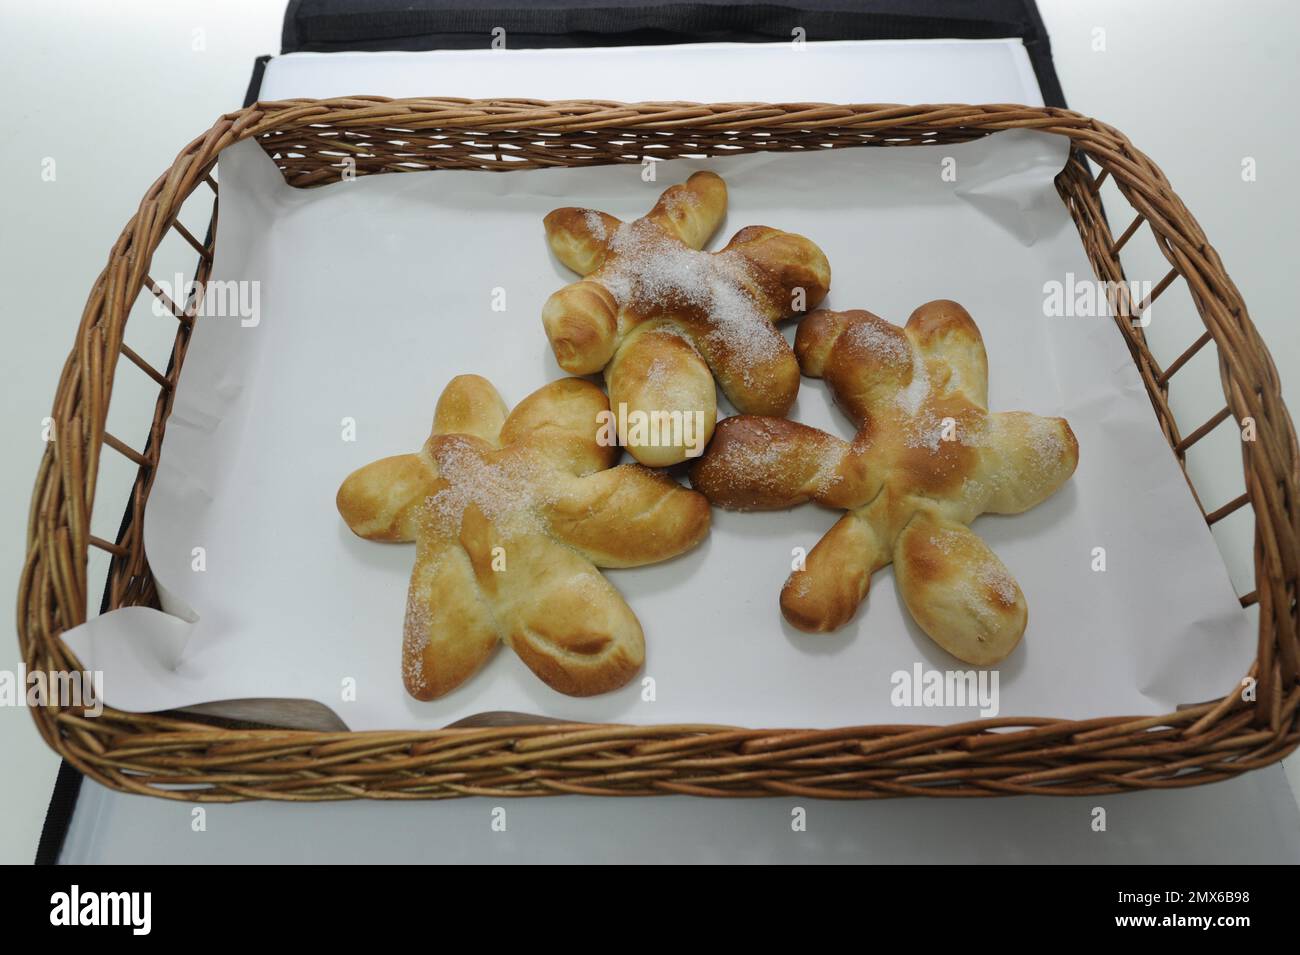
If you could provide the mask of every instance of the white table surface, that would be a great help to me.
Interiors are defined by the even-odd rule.
[[[854,803],[790,799],[722,800],[690,797],[606,798],[569,796],[497,801],[478,798],[412,803],[231,804],[205,807],[203,831],[195,831],[192,805],[116,794],[89,784],[84,789],[61,856],[66,863],[346,863],[351,862],[610,863],[1079,863],[1294,864],[1300,857],[1296,809],[1280,771],[1273,767],[1223,783],[1173,792],[1152,792],[1100,798],[1017,797],[980,800],[907,799]],[[806,810],[806,831],[791,831],[794,808]],[[1093,832],[1094,807],[1105,808],[1106,832]],[[492,828],[504,811],[505,832]]]
[[[1177,792],[1079,800],[900,801],[854,805],[811,803],[809,832],[790,834],[790,801],[598,800],[567,798],[508,801],[509,830],[494,836],[488,824],[494,803],[480,800],[394,806],[367,803],[209,807],[207,833],[192,833],[190,806],[118,795],[87,784],[63,856],[68,861],[455,859],[514,859],[976,861],[1300,861],[1300,823],[1281,768],[1273,767],[1231,782]],[[150,182],[187,140],[239,103],[254,56],[278,48],[280,5],[254,2],[65,2],[58,9],[39,7],[0,11],[0,62],[10,93],[0,110],[16,133],[0,149],[0,170],[6,186],[0,257],[9,347],[0,354],[8,414],[0,419],[8,454],[0,466],[0,574],[16,582],[21,568],[27,501],[41,448],[40,427],[87,291],[110,245]],[[1288,97],[1297,77],[1292,45],[1300,15],[1289,3],[1041,0],[1069,104],[1126,130],[1161,164],[1224,258],[1279,366],[1289,404],[1300,408],[1300,335],[1277,278],[1295,260],[1297,195],[1288,174],[1297,138]],[[708,68],[611,70],[608,98],[835,99],[858,101],[1039,101],[1024,57],[996,44],[890,43],[871,58],[799,54],[799,69],[732,71],[709,87]],[[271,63],[263,97],[365,92],[495,95],[511,92],[508,61],[497,56],[486,73],[467,70],[472,55],[456,54],[437,75],[425,64],[386,68],[390,89],[378,88],[377,56],[349,65],[347,82],[322,57],[303,55]],[[30,860],[57,765],[22,709],[0,708],[0,756],[9,770],[0,808],[0,862]],[[130,474],[105,474],[93,532],[113,537]],[[593,95],[555,69],[520,93],[531,96]],[[1239,458],[1220,454],[1203,463],[1207,481],[1228,487]],[[1101,835],[1088,827],[1093,805],[1106,806],[1112,825]],[[1259,179],[1245,184],[1239,172],[1247,155],[1257,160]],[[1233,124],[1235,138],[1209,128],[1216,115]],[[17,647],[0,653],[0,668],[17,668]],[[40,178],[46,157],[58,163],[55,182]],[[178,249],[174,267],[189,272],[188,250]],[[986,61],[952,69],[956,56]]]

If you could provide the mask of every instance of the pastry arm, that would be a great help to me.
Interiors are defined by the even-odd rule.
[[[568,373],[578,375],[594,374],[602,370],[612,357],[618,342],[618,306],[613,296],[598,280],[583,280],[564,287],[552,294],[543,307],[543,324],[558,364]]]
[[[552,211],[543,220],[549,248],[563,264],[578,274],[586,276],[600,268],[604,261],[609,242],[621,223],[613,216],[595,210],[567,207]]]
[[[441,697],[466,681],[484,665],[500,644],[491,615],[479,591],[470,560],[454,540],[434,539],[419,545],[408,593],[404,630],[402,669],[404,685],[415,699],[426,700]]]
[[[712,172],[702,171],[694,173],[685,183],[672,186],[665,190],[646,218],[668,233],[676,236],[692,249],[702,249],[717,230],[725,216],[727,207],[727,188],[722,178]]]
[[[588,560],[600,567],[629,567],[659,562],[676,556],[696,546],[706,536],[711,522],[709,503],[702,495],[684,488],[669,477],[632,463],[572,480],[543,507],[552,533],[559,539],[578,549]]]
[[[620,425],[624,422],[631,426],[617,436],[638,461],[651,467],[666,467],[700,455],[713,433],[717,418],[715,382],[709,366],[689,341],[664,326],[636,330],[618,350],[606,373],[610,407]]]
[[[1056,492],[1072,475],[1078,463],[1078,443],[1068,423],[1064,418],[1048,418],[1025,412],[1000,412],[989,415],[987,444],[982,455],[988,476],[984,479],[991,492],[984,509],[990,513],[1013,514],[1028,510]]]
[[[439,398],[436,406],[433,429],[433,434],[468,434],[479,438],[491,445],[496,445],[508,411],[503,399],[491,383],[479,375],[461,375],[452,379]]]
[[[365,539],[383,541],[411,541],[416,539],[420,505],[443,486],[427,447],[422,452],[389,457],[371,463],[355,471],[344,480],[336,495],[336,508],[352,531]]]
[[[729,334],[725,326],[696,336],[696,341],[723,392],[739,413],[752,415],[784,416],[794,403],[800,385],[800,371],[798,362],[781,332],[771,324],[756,322],[737,335]]]
[[[608,399],[598,386],[584,379],[567,378],[549,382],[523,399],[511,412],[501,430],[502,446],[526,445],[536,454],[575,474],[588,473],[609,467],[618,456],[618,448],[601,442],[601,413],[609,411]]]
[[[641,626],[623,599],[595,567],[574,550],[542,534],[501,535],[474,505],[464,511],[460,539],[503,639],[538,677],[560,693],[584,697],[614,690],[630,681],[644,663],[644,641]]]
[[[916,623],[941,647],[964,662],[980,666],[996,664],[1012,652],[1023,635],[1027,621],[1026,603],[1019,587],[1000,560],[969,527],[919,511],[901,532],[894,551],[895,579],[904,602]]]
[[[915,371],[912,344],[902,329],[865,310],[834,311],[819,310],[801,321],[796,335],[795,350],[803,374],[826,379],[836,402],[859,428],[884,406],[892,406],[899,393],[908,387]]]
[[[827,632],[838,628],[849,621],[868,593],[871,575],[890,560],[888,551],[882,546],[871,524],[858,514],[851,512],[844,515],[822,538],[807,556],[803,569],[791,573],[781,593],[780,602],[783,615],[794,626],[806,632]]]
[[[754,296],[769,307],[778,320],[806,314],[820,304],[830,290],[831,267],[824,253],[815,243],[803,236],[764,226],[749,226],[737,231],[723,251],[723,256],[740,255],[750,264],[746,272],[759,278],[758,283],[751,283]]]
[[[949,377],[944,390],[960,392],[982,409],[987,409],[987,389],[988,377],[987,358],[981,333],[966,309],[959,304],[949,300],[936,300],[917,307],[906,323],[908,335],[914,346],[926,357],[938,359],[949,372]]]
[[[880,482],[867,471],[865,456],[849,443],[817,429],[781,418],[741,415],[722,420],[705,455],[690,470],[691,485],[705,494],[712,503],[728,508],[742,510],[765,510],[786,508],[811,500],[829,507],[855,508],[870,500],[879,490]]]

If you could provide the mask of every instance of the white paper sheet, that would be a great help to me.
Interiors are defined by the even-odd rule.
[[[599,99],[634,102],[648,99],[717,102],[863,102],[889,103],[1004,102],[1043,105],[1028,53],[1019,39],[955,40],[817,40],[807,43],[699,43],[601,48],[524,49],[298,53],[275,57],[268,63],[259,95],[262,100],[349,96],[361,92],[397,97],[423,97],[434,89],[442,95],[472,98]]]
[[[251,329],[230,318],[201,319],[188,353],[146,518],[146,549],[173,615],[142,609],[117,610],[65,635],[86,666],[104,671],[108,703],[141,712],[218,699],[273,697],[318,699],[355,729],[432,727],[488,710],[513,710],[579,720],[801,726],[958,721],[977,715],[971,710],[891,706],[891,674],[914,667],[964,670],[911,624],[886,568],[853,622],[835,635],[805,636],[783,623],[776,601],[795,546],[811,547],[837,515],[811,506],[769,515],[715,513],[713,533],[697,551],[658,567],[608,572],[644,625],[655,700],[645,701],[640,682],[596,699],[574,700],[551,691],[505,648],[470,682],[440,701],[422,704],[404,695],[399,670],[404,599],[414,548],[356,540],[334,512],[334,493],[347,472],[381,456],[415,450],[426,436],[437,394],[453,375],[471,371],[491,378],[511,405],[559,374],[538,317],[547,295],[573,278],[546,251],[540,218],[557,205],[587,205],[627,218],[644,213],[662,188],[708,167],[728,178],[732,206],[718,243],[747,223],[789,228],[817,240],[833,264],[831,308],[864,307],[900,323],[924,300],[952,297],[966,305],[983,331],[990,360],[990,407],[1067,416],[1080,442],[1080,469],[1057,495],[1024,516],[981,518],[974,524],[1020,582],[1030,610],[1027,637],[999,670],[1001,714],[1073,717],[1158,712],[1223,694],[1247,667],[1255,644],[1217,551],[1162,435],[1122,339],[1109,318],[1045,318],[1043,284],[1092,274],[1051,179],[1066,159],[1063,139],[1020,131],[956,146],[776,154],[662,163],[656,183],[644,183],[636,166],[507,173],[443,172],[371,177],[314,190],[291,190],[252,142],[227,150],[221,161],[222,208],[214,279],[261,280],[261,321]],[[791,417],[848,436],[849,428],[818,381],[806,379]],[[944,157],[956,159],[956,184],[939,175]],[[341,440],[342,419],[356,419],[356,441]],[[205,548],[206,571],[191,571],[194,547]],[[494,289],[505,289],[507,311],[492,311]],[[1106,549],[1107,571],[1092,570],[1096,547]]]

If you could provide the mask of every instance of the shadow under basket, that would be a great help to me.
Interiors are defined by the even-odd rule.
[[[652,795],[831,797],[1081,795],[1188,786],[1225,779],[1279,760],[1300,744],[1300,649],[1296,627],[1300,482],[1295,432],[1282,399],[1276,369],[1219,257],[1158,168],[1114,128],[1072,111],[1011,105],[640,104],[359,98],[260,103],[225,116],[184,150],[145,195],[92,289],[52,407],[53,430],[36,481],[18,601],[19,642],[28,672],[82,670],[60,635],[87,620],[89,548],[110,554],[103,609],[159,605],[143,542],[143,515],[199,301],[174,302],[150,276],[151,260],[162,239],[174,230],[199,254],[194,280],[201,289],[211,270],[217,223],[217,184],[210,174],[224,148],[255,137],[294,187],[336,182],[342,176],[445,169],[512,170],[777,151],[957,143],[1007,129],[1034,129],[1066,136],[1074,148],[1056,182],[1099,280],[1128,288],[1118,253],[1145,225],[1171,268],[1142,303],[1118,298],[1116,321],[1149,393],[1159,424],[1186,474],[1186,451],[1226,420],[1253,423],[1254,440],[1242,441],[1243,493],[1219,508],[1201,511],[1210,525],[1243,508],[1254,516],[1254,589],[1240,598],[1243,606],[1258,605],[1258,654],[1247,675],[1224,674],[1225,697],[1154,717],[1099,716],[1093,719],[997,718],[946,726],[864,726],[817,730],[747,729],[697,725],[628,726],[503,719],[428,731],[322,732],[270,728],[175,713],[133,714],[107,708],[95,718],[74,707],[31,707],[46,742],[89,777],[116,790],[194,801],[442,798],[463,795]],[[1185,283],[1205,330],[1164,368],[1153,357],[1137,318],[1176,281]],[[160,392],[140,449],[104,428],[115,369],[123,357],[153,379]],[[1208,420],[1182,429],[1169,406],[1169,380],[1207,346],[1216,349],[1225,405]],[[114,542],[91,535],[89,517],[104,449],[139,468],[120,533]],[[123,342],[124,325],[138,296],[152,292],[177,319],[169,367],[156,368]],[[207,236],[201,241],[178,221],[180,206],[197,190],[214,198]],[[1098,193],[1108,177],[1132,208],[1118,237],[1109,228]]]

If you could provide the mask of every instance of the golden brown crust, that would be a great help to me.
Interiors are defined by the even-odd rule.
[[[720,422],[707,452],[690,470],[690,483],[713,503],[734,510],[780,510],[811,499],[830,507],[856,507],[875,496],[880,486],[865,469],[861,449],[819,430],[786,419],[741,415]]]
[[[575,377],[555,381],[523,398],[500,427],[499,444],[527,446],[562,469],[578,474],[586,474],[611,467],[619,455],[619,449],[611,443],[603,443],[596,438],[602,413],[608,412],[608,400],[598,385]]]
[[[690,456],[698,457],[712,436],[717,414],[714,379],[709,367],[693,345],[670,327],[647,324],[633,331],[625,340],[606,369],[606,381],[611,395],[619,395],[615,408],[621,404],[626,413],[625,420],[636,423],[635,415],[642,415],[642,421],[659,422],[659,437],[637,442],[635,431],[622,433],[622,439],[635,443],[635,457],[649,467],[667,467],[680,462],[683,450]],[[677,435],[681,440],[674,440],[673,424],[679,421]],[[662,438],[666,430],[669,440]]]
[[[344,481],[336,495],[336,506],[350,528],[359,536],[372,540],[406,542],[414,540],[417,532],[415,510],[418,504],[438,489],[437,471],[426,452],[384,458],[357,470]]]
[[[745,227],[718,253],[700,252],[725,217],[728,191],[720,176],[698,171],[686,182],[666,189],[648,215],[626,224],[594,210],[557,209],[544,219],[549,245],[561,261],[586,277],[551,295],[543,310],[543,323],[560,367],[576,375],[605,371],[612,407],[634,413],[686,411],[700,418],[695,430],[711,433],[717,418],[714,379],[735,407],[749,413],[783,414],[791,407],[799,386],[798,362],[773,323],[805,314],[827,295],[831,269],[822,251],[805,237],[762,226]],[[635,458],[649,466],[670,466],[698,453],[700,446],[689,440],[640,441],[619,431]],[[646,325],[656,328],[652,337],[639,335]],[[633,360],[626,352],[641,351]]]
[[[710,518],[708,501],[671,480],[635,465],[612,468],[618,449],[600,442],[598,416],[610,409],[602,391],[590,382],[572,378],[553,382],[524,399],[508,416],[496,391],[482,377],[464,376],[451,381],[438,403],[434,432],[419,452],[376,461],[349,476],[338,490],[338,509],[355,533],[372,540],[416,540],[417,554],[408,595],[403,651],[403,678],[408,691],[419,700],[440,697],[476,673],[504,640],[539,677],[560,692],[583,697],[617,688],[631,679],[644,661],[644,637],[634,614],[596,566],[625,567],[663,561],[692,548],[706,535]]]
[[[402,664],[403,682],[408,692],[417,699],[428,700],[442,696],[471,677],[490,659],[500,644],[491,611],[475,584],[473,568],[465,551],[450,541],[432,538],[420,542],[408,592],[404,631]]]
[[[686,182],[668,187],[662,194],[646,218],[665,231],[673,235],[689,248],[699,250],[711,239],[724,220],[728,199],[727,188],[723,179],[713,172],[701,171],[691,175]]]
[[[978,328],[963,307],[945,299],[920,306],[901,329],[866,311],[817,311],[801,323],[794,347],[804,373],[825,378],[837,402],[860,428],[852,443],[790,421],[741,415],[719,423],[713,444],[691,471],[692,484],[714,503],[737,509],[784,508],[809,500],[848,511],[789,578],[781,595],[782,612],[794,626],[813,632],[833,630],[847,622],[868,591],[871,573],[892,561],[902,599],[919,626],[943,648],[966,663],[994,664],[1015,649],[1028,619],[1023,595],[1000,561],[966,525],[981,513],[1019,513],[1049,497],[1070,477],[1078,462],[1078,444],[1066,421],[1022,412],[987,412],[987,361]]]
[[[871,574],[887,561],[870,523],[851,511],[845,514],[822,538],[807,556],[803,568],[791,574],[781,592],[780,605],[784,616],[792,625],[807,632],[826,632],[837,629],[851,618],[869,590]]]
[[[546,683],[563,694],[586,697],[616,689],[631,680],[644,661],[644,638],[638,621],[621,596],[586,558],[544,534],[527,534],[509,538],[498,527],[473,506],[465,511],[459,542],[469,556],[479,588],[492,609],[500,638]]]
[[[963,524],[942,520],[923,512],[910,521],[900,535],[894,551],[895,576],[901,597],[915,621],[935,642],[960,660],[976,665],[992,665],[1007,657],[1021,640],[1027,621],[1027,610],[1022,591],[1001,562],[978,536]]]
[[[461,375],[454,379],[451,385],[445,389],[436,403],[433,430],[439,434],[469,434],[489,443],[495,443],[510,410],[488,380],[478,375]]]
[[[604,261],[606,250],[605,242],[595,239],[588,225],[593,215],[601,230],[611,230],[617,228],[619,221],[614,217],[599,211],[568,207],[554,210],[544,218],[544,227],[551,250],[562,263],[580,275],[586,276],[597,270]]]
[[[613,295],[597,282],[584,280],[565,287],[552,294],[543,307],[543,323],[558,364],[566,372],[576,375],[599,373],[613,358],[619,339],[618,307]]]
[[[636,464],[625,464],[579,480],[567,481],[545,503],[551,534],[573,547],[599,567],[631,567],[663,561],[691,549],[707,535],[711,520],[709,501],[701,494],[681,494],[682,487],[669,477]]]

